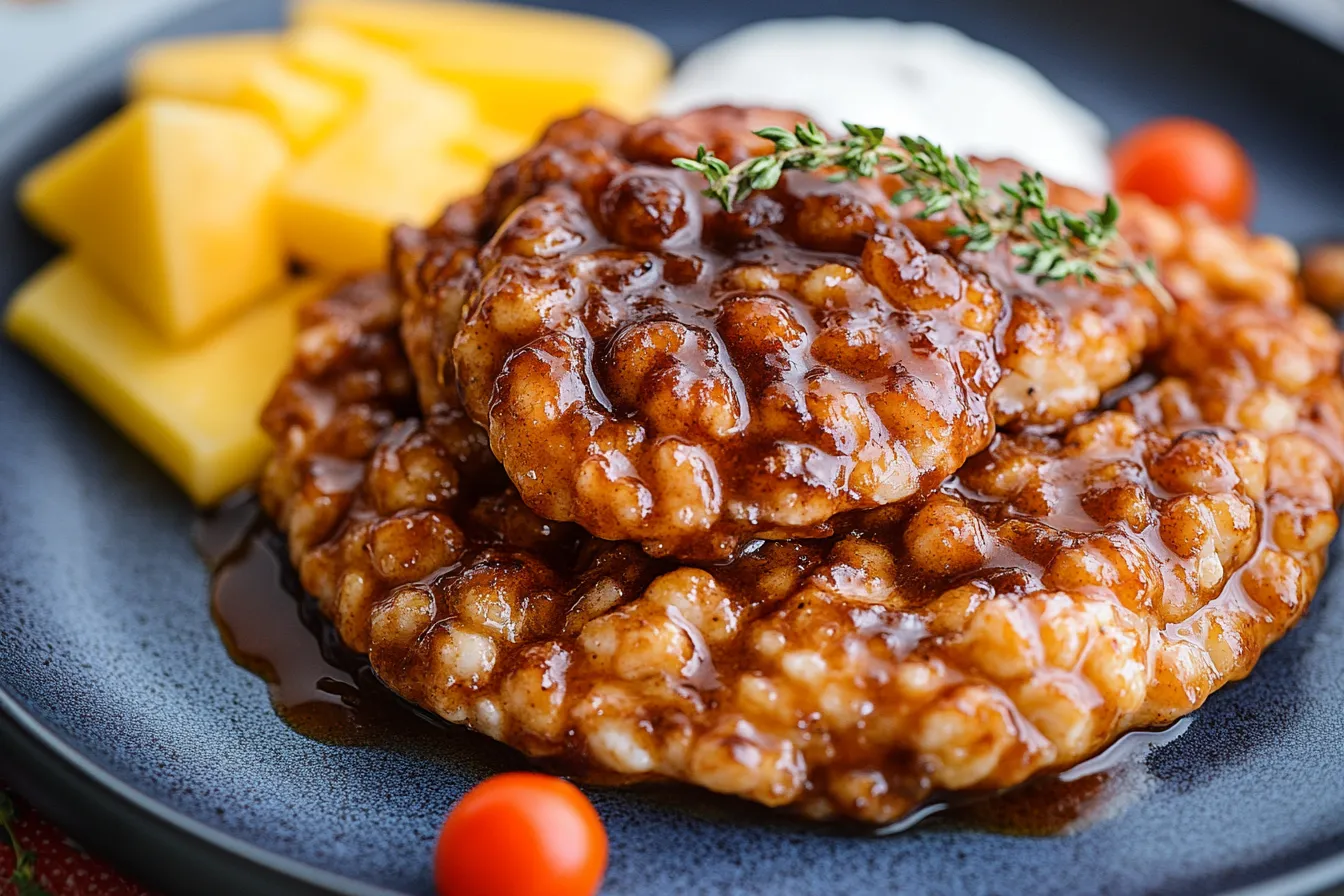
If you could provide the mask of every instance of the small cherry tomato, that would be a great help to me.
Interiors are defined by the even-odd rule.
[[[440,896],[592,896],[598,891],[606,868],[608,843],[605,830],[595,808],[572,783],[543,774],[516,772],[490,778],[468,792],[446,818],[435,852],[435,879]]]
[[[1252,166],[1245,152],[1230,135],[1212,124],[1192,118],[1166,118],[1147,123],[1129,133],[1113,147],[1111,152],[1116,189],[1122,192],[1137,192],[1164,206],[1176,207],[1189,203],[1204,205],[1215,217],[1228,222],[1244,222],[1249,219],[1255,200],[1255,178]]]

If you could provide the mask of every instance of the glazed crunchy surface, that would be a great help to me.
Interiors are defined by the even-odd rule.
[[[1096,319],[1132,320],[1104,302],[1139,308],[1139,325],[1114,336],[1126,361],[1080,374],[1090,397],[1053,400],[1031,411],[992,409],[1000,430],[927,492],[831,520],[827,537],[749,541],[729,563],[686,563],[535,515],[491,450],[500,437],[477,426],[460,405],[445,351],[478,338],[494,346],[498,333],[456,336],[448,307],[481,307],[500,220],[526,221],[529,200],[504,200],[488,195],[455,207],[429,231],[399,234],[392,276],[357,283],[307,310],[295,365],[264,421],[278,448],[262,487],[267,508],[287,532],[300,577],[345,638],[393,689],[419,705],[572,770],[609,779],[670,778],[813,814],[885,822],[902,816],[936,790],[994,790],[1089,757],[1126,730],[1165,724],[1192,710],[1221,685],[1241,677],[1305,609],[1321,573],[1344,481],[1344,389],[1339,381],[1340,338],[1326,318],[1301,302],[1292,253],[1280,243],[1127,200],[1124,224],[1131,242],[1154,257],[1177,304],[1167,311],[1143,296],[1041,290],[963,256],[928,235],[905,251],[1006,297],[1005,318],[1023,301],[1094,334]],[[497,176],[492,191],[521,193],[522,164]],[[986,365],[1015,356],[999,326]],[[863,257],[904,225],[851,254],[868,290]],[[562,128],[619,127],[581,119]]]
[[[669,160],[702,140],[742,158],[746,120],[789,121],[785,114],[718,110],[684,121],[650,122],[628,129],[592,115],[556,129],[533,150],[499,172],[486,192],[486,219],[500,222],[478,255],[479,280],[466,303],[451,355],[466,410],[490,433],[493,450],[529,507],[547,518],[576,521],[600,538],[640,541],[649,553],[711,560],[729,557],[745,538],[824,534],[835,514],[896,503],[929,491],[990,440],[989,393],[1000,376],[993,346],[1002,300],[984,279],[919,244],[873,184],[830,184],[823,175],[791,174],[768,196],[727,213],[699,195],[694,175],[672,168]]]
[[[468,413],[489,432],[493,448],[527,505],[546,518],[575,521],[602,538],[639,541],[649,553],[695,560],[724,559],[749,539],[826,535],[837,515],[926,497],[971,455],[987,446],[995,428],[1057,422],[1096,404],[1101,392],[1125,380],[1161,333],[1163,309],[1144,288],[1071,283],[1041,285],[1017,274],[1007,247],[961,262],[944,242],[947,220],[923,221],[888,201],[899,185],[892,180],[833,183],[827,173],[787,172],[777,187],[751,195],[729,212],[700,195],[698,178],[669,164],[704,143],[730,162],[767,147],[749,129],[797,120],[790,112],[717,108],[628,126],[595,112],[555,125],[533,150],[496,172],[475,211],[482,249],[463,293],[422,277],[428,300],[408,318],[416,329],[436,328],[434,370],[442,383],[455,378]],[[1011,163],[989,166],[989,180],[1014,176]]]

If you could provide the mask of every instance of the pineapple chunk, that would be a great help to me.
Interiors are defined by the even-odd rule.
[[[20,204],[35,222],[72,247],[167,339],[177,344],[195,338],[282,281],[286,259],[279,236],[276,192],[288,161],[288,149],[268,125],[251,113],[175,100],[147,100],[134,104],[28,176],[20,187]]]
[[[327,79],[356,97],[363,97],[380,84],[412,78],[416,75],[415,67],[400,55],[378,44],[342,30],[321,25],[296,27],[285,37],[284,54],[286,61],[312,75]],[[464,95],[463,102],[470,102]]]
[[[150,45],[136,54],[131,63],[128,77],[130,94],[134,98],[171,98],[228,104],[236,102],[240,92],[257,63],[278,60],[281,43],[279,35],[263,33],[240,33],[203,38],[178,39]]]
[[[315,279],[297,282],[213,333],[207,340],[187,348],[169,346],[138,318],[76,257],[57,259],[20,288],[7,312],[5,323],[8,334],[51,367],[172,475],[198,504],[209,504],[250,481],[259,471],[271,447],[258,424],[259,414],[291,358],[298,305],[320,295],[327,284]]]
[[[299,0],[292,13],[298,25],[323,25],[342,28],[401,51],[426,71],[472,93],[485,121],[532,137],[550,121],[591,104],[630,119],[648,114],[670,68],[670,53],[656,38],[631,26],[586,16],[514,6],[464,2],[426,2],[422,0]]]
[[[237,100],[237,105],[260,114],[273,124],[297,153],[302,154],[314,148],[335,126],[345,112],[348,104],[347,98],[339,89],[279,62],[265,61],[256,65],[241,88]]]
[[[132,62],[129,77],[132,98],[172,98],[227,105],[252,111],[267,119],[299,153],[309,150],[332,128],[346,107],[346,96],[334,86],[285,64],[281,35],[244,33],[218,37],[175,40],[152,45],[138,54]]]
[[[535,141],[549,124],[590,107],[598,108],[628,120],[640,119],[647,115],[654,103],[650,96],[625,97],[611,95],[592,82],[556,77],[540,78],[516,72],[495,72],[469,68],[470,63],[453,58],[445,51],[430,49],[420,54],[424,71],[431,76],[470,92],[476,102],[483,120],[503,129],[523,134]]]
[[[405,73],[372,82],[362,106],[326,141],[292,169],[281,192],[281,218],[285,244],[295,256],[321,270],[336,272],[373,271],[386,265],[389,231],[399,223],[426,224],[450,201],[481,186],[489,173],[487,154],[473,146],[474,117],[469,103],[456,91],[414,74]]]
[[[494,168],[519,157],[533,145],[534,139],[521,133],[506,130],[480,121],[472,130],[469,143],[458,147],[459,154],[464,158],[475,161],[484,166]]]

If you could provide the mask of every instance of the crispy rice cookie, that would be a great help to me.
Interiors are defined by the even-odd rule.
[[[1149,289],[1137,283],[1081,282],[1075,278],[1045,283],[1017,270],[1021,263],[1007,241],[984,253],[965,250],[966,240],[947,237],[947,228],[962,219],[955,209],[923,221],[915,216],[919,206],[913,203],[898,213],[927,246],[986,276],[1003,297],[1006,311],[998,345],[998,358],[1004,372],[990,398],[996,426],[1009,429],[1050,428],[1071,420],[1076,414],[1095,409],[1106,391],[1124,383],[1141,367],[1146,356],[1159,349],[1171,326],[1171,309]],[[1024,168],[1013,160],[976,161],[984,186],[995,191],[1001,183],[1017,181]],[[1099,198],[1070,187],[1049,183],[1049,202],[1080,213],[1100,206]]]
[[[451,353],[466,411],[488,430],[495,453],[528,506],[548,519],[577,521],[599,538],[640,541],[649,553],[707,560],[728,557],[744,539],[826,534],[826,524],[839,513],[888,505],[927,494],[990,441],[993,429],[986,398],[1000,376],[994,348],[1002,301],[984,280],[916,241],[875,184],[831,184],[824,175],[789,173],[779,187],[727,213],[702,196],[697,178],[666,163],[704,141],[739,160],[751,128],[788,114],[722,108],[626,128],[596,115],[562,123],[521,159],[500,170],[485,192],[485,217],[498,223],[477,257],[478,282],[467,298]]]
[[[468,276],[423,270],[414,275],[427,301],[411,301],[406,337],[413,364],[439,384],[425,395],[451,392],[454,381],[529,507],[549,519],[577,521],[602,538],[639,540],[650,553],[702,560],[728,557],[745,539],[826,535],[837,514],[906,502],[925,496],[990,439],[993,429],[1058,425],[1095,406],[1104,391],[1127,380],[1161,339],[1168,314],[1145,288],[1077,283],[1040,284],[1021,274],[1007,244],[987,253],[968,253],[946,236],[947,215],[926,222],[888,203],[899,181],[830,184],[825,175],[787,174],[776,189],[754,194],[728,214],[696,194],[702,183],[668,164],[704,144],[731,162],[769,148],[750,132],[767,124],[791,124],[801,116],[785,111],[720,107],[629,126],[595,112],[557,123],[535,148],[497,173],[471,212],[483,250]],[[986,185],[1017,177],[1014,162],[985,163]],[[1077,191],[1053,186],[1054,200],[1081,209],[1097,200]],[[415,331],[434,332],[430,359],[414,343]],[[445,217],[465,220],[461,203]]]
[[[1199,706],[1217,687],[1241,677],[1306,608],[1322,570],[1344,484],[1344,391],[1339,378],[1340,336],[1298,295],[1292,255],[1280,244],[1135,203],[1126,206],[1131,239],[1156,254],[1178,304],[1167,348],[1153,359],[1153,373],[1056,434],[1000,434],[936,493],[909,509],[865,513],[826,539],[761,542],[728,564],[702,567],[651,557],[633,544],[605,541],[531,514],[491,459],[483,435],[455,409],[397,421],[411,377],[405,359],[395,359],[396,303],[373,289],[349,292],[310,312],[296,366],[266,415],[278,452],[264,484],[266,504],[286,528],[301,578],[344,637],[394,690],[427,709],[577,772],[606,779],[675,779],[820,817],[846,816],[880,824],[904,815],[936,791],[995,790],[1091,756],[1126,730],[1168,723]]]

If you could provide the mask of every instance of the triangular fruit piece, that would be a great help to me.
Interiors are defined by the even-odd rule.
[[[389,232],[396,224],[427,224],[450,201],[481,187],[489,173],[490,156],[475,147],[472,139],[476,122],[470,100],[449,87],[413,74],[398,74],[373,82],[355,111],[329,137],[289,172],[282,194],[282,225],[287,247],[294,256],[320,270],[335,272],[373,271],[386,265]]]
[[[170,473],[198,503],[209,504],[254,479],[272,447],[258,424],[260,413],[292,357],[298,306],[319,296],[329,285],[313,278],[288,285],[192,346],[171,346],[149,328],[80,259],[65,257],[50,264],[20,288],[5,313],[5,327],[11,337],[41,359]]]
[[[552,120],[591,105],[629,118],[648,114],[669,72],[671,57],[666,47],[650,34],[625,24],[583,15],[507,4],[413,0],[296,0],[292,18],[301,27],[324,26],[341,28],[400,52],[426,72],[469,91],[476,98],[482,118],[496,125],[531,136]]]
[[[137,102],[28,176],[20,188],[20,201],[27,214],[58,239],[68,243],[163,336],[173,342],[189,341],[260,296],[285,276],[285,258],[279,236],[277,190],[290,155],[284,141],[258,116],[242,111],[175,100],[160,99]]]
[[[151,44],[137,53],[130,65],[128,75],[129,93],[134,98],[174,98],[228,104],[236,102],[239,93],[256,64],[279,59],[282,38],[274,33],[237,33],[206,37],[178,39]]]

